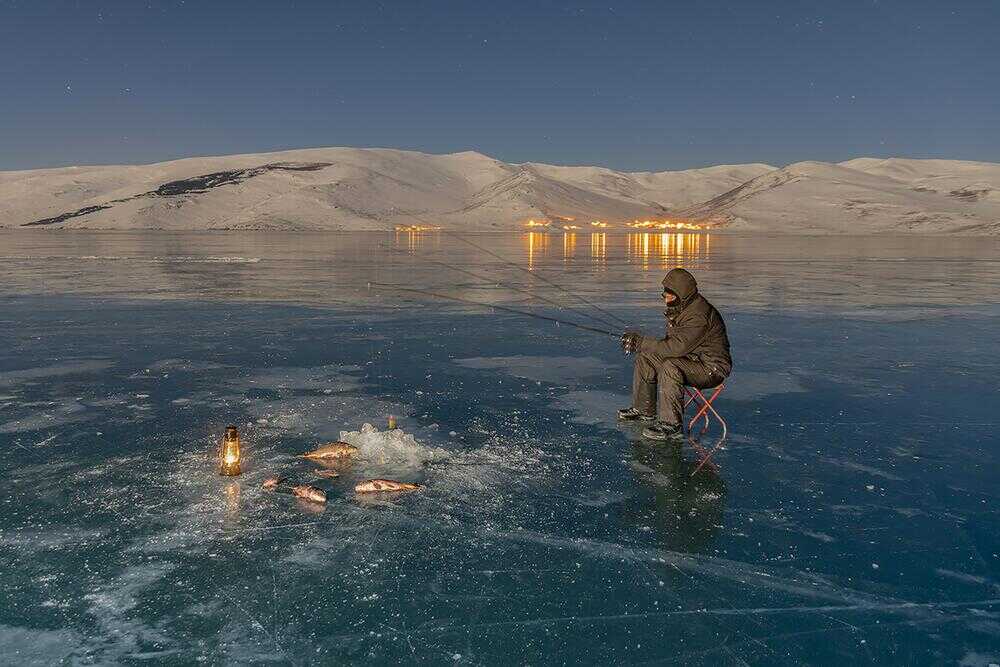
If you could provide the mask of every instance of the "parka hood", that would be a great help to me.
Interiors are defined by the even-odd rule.
[[[662,282],[664,289],[669,291],[676,295],[680,300],[682,304],[688,304],[698,294],[697,283],[693,275],[684,269],[676,268],[669,271],[664,278]]]

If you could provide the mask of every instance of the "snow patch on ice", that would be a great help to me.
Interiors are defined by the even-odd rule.
[[[478,357],[457,359],[453,362],[468,369],[491,370],[498,370],[514,377],[557,384],[568,384],[578,382],[583,379],[616,373],[620,368],[595,357],[539,356],[516,355],[496,357]]]
[[[449,453],[444,449],[422,445],[412,435],[399,429],[380,431],[370,423],[365,423],[359,431],[341,431],[339,435],[340,440],[358,447],[360,457],[377,462],[403,462],[413,465],[419,465],[427,462],[440,461],[448,458]]]
[[[550,406],[554,409],[571,412],[576,415],[569,420],[575,423],[590,425],[605,424],[613,428],[616,423],[616,410],[629,404],[631,399],[626,395],[608,391],[592,390],[581,390],[569,392],[556,398]]]
[[[4,625],[0,625],[0,644],[3,648],[5,660],[10,660],[9,664],[15,664],[29,666],[45,666],[63,663],[72,657],[82,642],[78,633],[67,630],[48,630]]]
[[[262,480],[275,472],[274,463],[291,458],[277,452],[275,443],[261,442],[255,429],[244,429],[241,433],[246,444],[243,457],[244,471],[240,477],[221,482],[211,453],[218,446],[215,437],[207,438],[189,452],[182,453],[176,460],[172,468],[160,469],[143,480],[150,496],[158,492],[171,499],[171,510],[163,514],[159,530],[141,535],[125,550],[147,554],[170,553],[205,554],[219,540],[232,536],[227,532],[245,526],[259,526],[262,518],[272,510],[258,500],[266,493],[261,489]]]
[[[148,566],[131,566],[121,575],[106,585],[98,588],[95,592],[85,595],[84,599],[91,603],[90,613],[100,616],[103,612],[115,616],[135,608],[138,604],[137,595],[157,582],[176,567],[172,565],[163,563],[159,563]]]
[[[278,367],[262,369],[249,376],[233,380],[230,385],[243,390],[255,389],[271,391],[280,393],[324,391],[328,389],[338,393],[354,390],[360,386],[360,380],[349,373],[359,371],[360,367],[347,365],[326,365],[311,367]]]
[[[206,361],[196,361],[187,359],[173,358],[158,360],[150,365],[146,370],[149,372],[203,372],[213,370],[221,370],[229,367],[218,363]]]
[[[894,481],[903,481],[903,478],[874,467],[846,460],[839,460],[831,458],[822,458],[823,462],[846,469],[851,470]]]
[[[801,393],[809,391],[801,383],[797,377],[788,372],[776,371],[759,372],[755,371],[736,371],[726,382],[726,387],[723,397],[727,399],[750,401],[758,400],[768,396],[787,393]]]
[[[100,372],[112,366],[113,362],[107,359],[80,359],[82,360],[68,361],[61,364],[11,371],[0,372],[0,386],[7,387],[31,381],[63,376],[89,374]]]
[[[968,651],[958,663],[959,667],[994,667],[1000,664],[1000,655],[984,654],[973,651]]]
[[[936,568],[935,571],[939,576],[945,577],[968,583],[980,584],[984,584],[989,581],[984,577],[973,575],[967,573],[950,570],[942,568]]]
[[[71,548],[75,549],[98,542],[105,535],[101,531],[67,527],[53,530],[39,530],[35,529],[0,532],[0,547],[12,549],[22,555],[33,555],[39,553]]]
[[[157,584],[172,571],[176,569],[175,565],[167,563],[154,563],[150,565],[131,565],[120,575],[104,584],[98,585],[93,591],[82,598],[89,603],[87,611],[94,617],[100,630],[90,642],[94,645],[86,647],[88,653],[101,655],[110,664],[119,664],[129,658],[140,660],[147,656],[163,656],[177,651],[169,648],[174,642],[160,626],[153,626],[133,616],[130,612],[139,611],[141,595]],[[161,649],[150,654],[145,649],[151,645]]]
[[[66,398],[36,406],[27,416],[0,424],[0,433],[13,433],[31,431],[88,421],[97,417],[94,412],[87,413],[87,407],[74,399]]]

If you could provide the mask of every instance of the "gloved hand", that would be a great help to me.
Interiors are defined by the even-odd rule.
[[[625,332],[621,337],[621,342],[622,348],[626,355],[632,354],[633,352],[637,351],[641,343],[643,336],[637,332]]]

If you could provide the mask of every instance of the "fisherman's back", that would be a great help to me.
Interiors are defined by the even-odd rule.
[[[725,323],[719,311],[702,295],[698,294],[683,310],[673,316],[667,315],[666,339],[669,340],[672,332],[693,327],[703,328],[703,334],[688,353],[681,356],[692,360],[698,361],[715,370],[723,377],[728,376],[733,368],[729,341]]]

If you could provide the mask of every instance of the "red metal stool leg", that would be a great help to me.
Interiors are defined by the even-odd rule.
[[[698,388],[693,388],[694,397],[697,399],[700,404],[699,409],[689,423],[689,432],[698,421],[698,420],[704,417],[706,422],[701,432],[704,433],[708,427],[708,422],[707,411],[709,406],[710,400],[714,400],[715,393],[711,399],[706,399],[702,392]]]
[[[685,397],[684,408],[686,409],[695,399],[695,395],[690,387],[685,387]]]
[[[728,427],[726,422],[722,416],[716,411],[714,407],[709,404],[709,411],[712,413],[722,426],[722,434],[719,440],[706,455],[691,474],[691,477],[698,472],[709,461],[716,451],[720,448],[727,438],[728,432]]]
[[[715,418],[722,427],[722,434],[718,442],[707,452],[691,438],[691,444],[697,448],[702,455],[702,459],[691,474],[692,476],[708,463],[716,451],[722,446],[728,435],[728,425],[712,404],[725,388],[725,382],[714,388],[710,396],[706,397],[698,388],[685,388],[690,398],[685,403],[685,408],[693,402],[699,407],[696,414],[688,423],[688,429],[689,435],[694,426],[702,418],[704,423],[698,435],[702,435],[709,429],[710,416]]]
[[[711,395],[706,402],[710,411],[717,419],[721,421],[725,432],[726,426],[720,415],[714,409],[712,405],[715,400],[722,392],[725,387],[724,383],[716,387]],[[705,428],[707,431],[709,419],[708,413],[705,414]]]

